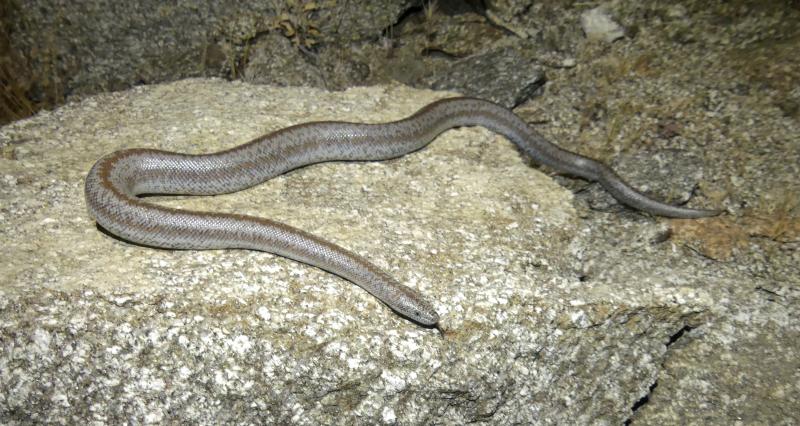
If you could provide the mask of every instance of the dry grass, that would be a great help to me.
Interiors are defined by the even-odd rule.
[[[791,212],[778,210],[767,214],[749,215],[738,217],[726,216],[700,220],[670,220],[674,241],[689,245],[704,255],[715,260],[726,261],[732,260],[737,251],[746,250],[749,244],[755,239],[766,239],[781,243],[800,242],[800,218]]]
[[[33,84],[28,77],[31,73],[23,57],[12,49],[6,24],[6,11],[2,10],[0,18],[0,124],[5,124],[12,121],[32,115],[37,109],[36,104],[29,99],[28,92]],[[9,6],[0,6],[3,10]]]
[[[56,84],[57,78],[53,72],[49,73],[32,65],[31,58],[37,58],[40,64],[45,64],[45,69],[53,70],[52,60],[55,56],[52,49],[45,48],[30,52],[28,57],[14,47],[11,36],[15,25],[20,26],[27,24],[19,18],[20,5],[16,2],[12,1],[0,1],[0,125],[30,116],[41,109],[50,107],[63,103],[64,97],[60,85]]]

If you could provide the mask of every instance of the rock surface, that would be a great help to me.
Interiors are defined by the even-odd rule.
[[[212,197],[158,197],[158,203],[186,208],[231,211],[270,217],[316,233],[369,257],[402,281],[430,295],[442,317],[442,334],[401,319],[358,287],[317,269],[263,253],[244,251],[166,251],[126,244],[98,230],[86,213],[82,195],[83,176],[96,158],[113,150],[138,146],[189,152],[216,151],[293,123],[329,119],[378,122],[400,118],[447,93],[418,91],[401,86],[362,88],[334,94],[310,89],[282,89],[213,80],[190,80],[94,97],[4,128],[0,136],[12,154],[3,159],[2,236],[5,253],[0,310],[0,387],[7,390],[0,402],[0,414],[8,422],[94,419],[101,422],[228,421],[319,423],[460,423],[490,419],[497,423],[625,420],[657,375],[672,335],[702,323],[713,302],[706,287],[719,278],[697,273],[710,261],[667,242],[651,242],[664,227],[655,220],[632,216],[617,232],[636,241],[641,253],[619,253],[626,280],[583,279],[574,266],[584,251],[572,235],[592,236],[597,231],[581,227],[568,191],[526,163],[509,142],[478,127],[448,131],[423,151],[384,163],[328,164],[306,167],[241,193]],[[648,268],[649,257],[663,258],[658,269]]]
[[[23,82],[23,90],[33,92],[31,97],[34,102],[51,97],[53,101],[105,91],[126,89],[134,86],[197,76],[240,78],[252,55],[264,49],[264,45],[282,38],[270,53],[281,61],[271,67],[273,83],[284,83],[291,68],[299,65],[304,69],[303,84],[319,85],[319,70],[311,73],[313,59],[302,55],[301,51],[309,52],[321,44],[335,45],[375,39],[413,5],[413,0],[375,0],[368,2],[304,2],[292,0],[261,0],[241,2],[224,2],[204,0],[166,4],[158,0],[144,0],[132,2],[114,2],[95,0],[66,4],[60,1],[48,0],[23,1],[9,0],[0,17],[0,34],[8,38],[8,49],[14,53],[17,64],[10,65],[0,62],[0,74],[9,69],[27,74],[4,76],[16,83]],[[251,74],[264,73],[263,62],[257,61]],[[335,80],[333,73],[324,73],[329,80]],[[284,48],[283,42],[291,44],[293,49]]]
[[[588,10],[581,14],[581,25],[587,38],[591,40],[602,40],[609,43],[620,38],[624,37],[624,29],[609,16],[608,12],[603,6]]]
[[[33,420],[131,422],[248,421],[430,424],[481,421],[494,424],[588,422],[650,424],[798,424],[800,380],[800,224],[797,195],[800,191],[800,54],[800,10],[786,2],[608,2],[603,5],[627,35],[611,44],[586,39],[579,16],[599,4],[497,0],[455,12],[448,1],[409,12],[371,41],[306,49],[298,45],[314,33],[304,24],[300,36],[279,29],[254,35],[252,20],[226,22],[221,43],[207,50],[206,66],[242,65],[249,54],[253,81],[345,87],[369,72],[368,83],[388,78],[425,86],[457,64],[495,53],[514,84],[491,84],[488,96],[513,104],[541,67],[548,77],[540,98],[522,103],[515,111],[564,147],[604,160],[632,182],[663,200],[726,209],[726,215],[702,222],[654,219],[623,209],[598,186],[560,176],[548,180],[498,138],[471,128],[443,134],[430,148],[393,162],[312,166],[239,194],[221,197],[159,197],[156,201],[182,207],[239,211],[287,220],[364,254],[435,300],[444,317],[445,337],[409,325],[355,287],[325,273],[258,252],[168,252],[127,245],[100,233],[83,211],[81,180],[94,160],[119,146],[157,146],[199,153],[231,146],[263,132],[310,119],[384,120],[398,118],[441,94],[391,87],[334,94],[305,89],[294,91],[208,81],[191,81],[103,96],[0,129],[0,242],[4,248],[0,274],[0,423],[29,423]],[[485,67],[453,75],[443,87],[468,88]],[[126,54],[123,69],[142,73],[141,56]],[[57,30],[42,30],[36,34],[70,44]],[[503,56],[504,45],[528,51]],[[172,76],[180,76],[185,62],[175,61]],[[285,60],[269,62],[275,51]]]
[[[545,81],[544,73],[533,58],[534,52],[507,46],[503,48],[498,47],[486,53],[472,56],[451,63],[447,72],[428,78],[427,82],[432,88],[440,90],[455,90],[467,96],[489,99],[508,108],[513,108],[532,98],[535,94],[540,93]],[[521,68],[528,70],[525,74],[517,71]]]

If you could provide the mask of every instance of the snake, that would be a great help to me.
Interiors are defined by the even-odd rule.
[[[298,124],[263,135],[241,145],[214,153],[191,154],[141,148],[119,150],[100,158],[91,168],[85,180],[85,198],[89,213],[100,227],[123,240],[140,245],[170,249],[246,249],[267,252],[317,267],[341,277],[363,288],[398,314],[423,326],[438,327],[439,316],[434,306],[419,291],[402,284],[362,256],[310,233],[270,219],[234,213],[180,210],[148,202],[145,196],[157,194],[213,195],[240,191],[292,170],[316,163],[336,161],[375,161],[393,159],[422,149],[447,129],[479,125],[508,139],[535,162],[560,172],[598,183],[620,203],[652,215],[690,219],[719,215],[719,210],[694,209],[665,203],[652,199],[625,182],[616,172],[601,162],[561,148],[549,141],[509,109],[488,100],[459,97],[439,100],[425,106],[406,118],[391,122],[372,124],[335,121],[323,121]]]

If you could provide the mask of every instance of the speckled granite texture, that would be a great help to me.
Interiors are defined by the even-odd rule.
[[[667,242],[650,242],[664,228],[658,221],[632,216],[618,229],[664,262],[663,270],[639,269],[638,255],[619,255],[631,269],[627,280],[583,280],[573,264],[582,254],[573,236],[594,234],[580,225],[569,191],[527,164],[509,142],[480,128],[449,131],[422,152],[384,163],[326,164],[301,169],[244,192],[216,197],[158,197],[165,205],[239,212],[276,218],[326,237],[371,258],[401,280],[430,294],[443,318],[444,335],[403,320],[354,285],[322,271],[264,253],[241,251],[165,251],[130,245],[99,231],[85,212],[81,180],[92,162],[104,153],[134,145],[190,152],[208,152],[239,144],[259,134],[301,121],[327,119],[383,121],[399,118],[446,94],[389,86],[330,93],[307,89],[280,89],[210,80],[190,80],[95,97],[2,129],[2,138],[11,155],[3,160],[3,259],[0,384],[4,389],[0,412],[7,421],[95,419],[102,422],[229,421],[320,423],[459,423],[489,418],[496,422],[624,420],[658,374],[670,337],[685,327],[701,325],[713,302],[707,290],[711,277],[696,274],[710,261]]]
[[[486,424],[800,424],[800,308],[800,221],[798,217],[800,186],[800,54],[800,10],[790,2],[540,2],[500,0],[484,2],[488,9],[455,13],[448,1],[407,14],[372,42],[324,46],[310,56],[290,39],[272,45],[285,61],[270,61],[270,51],[251,46],[253,80],[293,84],[324,84],[334,88],[347,81],[382,82],[387,76],[414,85],[443,81],[446,89],[470,88],[492,71],[510,78],[486,87],[494,98],[522,103],[515,111],[560,145],[609,162],[638,187],[669,201],[727,210],[722,217],[699,221],[654,219],[620,207],[598,186],[549,173],[521,157],[507,141],[478,128],[446,132],[426,150],[386,163],[328,164],[305,168],[241,193],[215,197],[157,197],[165,205],[248,213],[284,220],[363,254],[433,299],[443,318],[444,335],[405,322],[355,286],[324,272],[266,254],[242,251],[174,252],[129,245],[100,232],[84,211],[82,177],[98,157],[120,147],[145,146],[202,153],[236,145],[262,133],[307,120],[381,121],[399,118],[446,94],[390,85],[332,93],[311,89],[279,89],[211,80],[191,80],[98,96],[0,129],[0,423],[117,423]],[[580,17],[597,6],[624,32],[588,41]],[[475,69],[448,74],[448,68],[466,63]],[[267,42],[280,34],[273,31],[258,39]],[[313,59],[300,68],[298,58]]]

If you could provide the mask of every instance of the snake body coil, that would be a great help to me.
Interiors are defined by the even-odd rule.
[[[85,182],[85,196],[90,213],[103,228],[120,237],[139,244],[176,249],[208,249],[239,248],[265,251],[319,267],[359,285],[400,314],[424,325],[434,325],[440,320],[432,305],[416,291],[399,283],[367,260],[343,248],[298,229],[268,219],[235,214],[177,210],[146,202],[138,194],[183,194],[206,195],[235,192],[258,184],[295,168],[321,162],[348,160],[383,160],[397,157],[421,149],[446,130],[462,126],[483,126],[508,138],[535,161],[559,171],[598,182],[620,202],[637,209],[657,215],[681,218],[696,218],[716,215],[718,211],[690,209],[666,204],[651,199],[629,186],[610,168],[592,159],[564,150],[549,142],[511,111],[488,101],[468,98],[451,98],[431,103],[408,118],[385,124],[367,124],[336,122],[318,122],[296,125],[262,136],[248,143],[218,153],[194,155],[147,149],[122,150],[101,158],[90,170]]]

